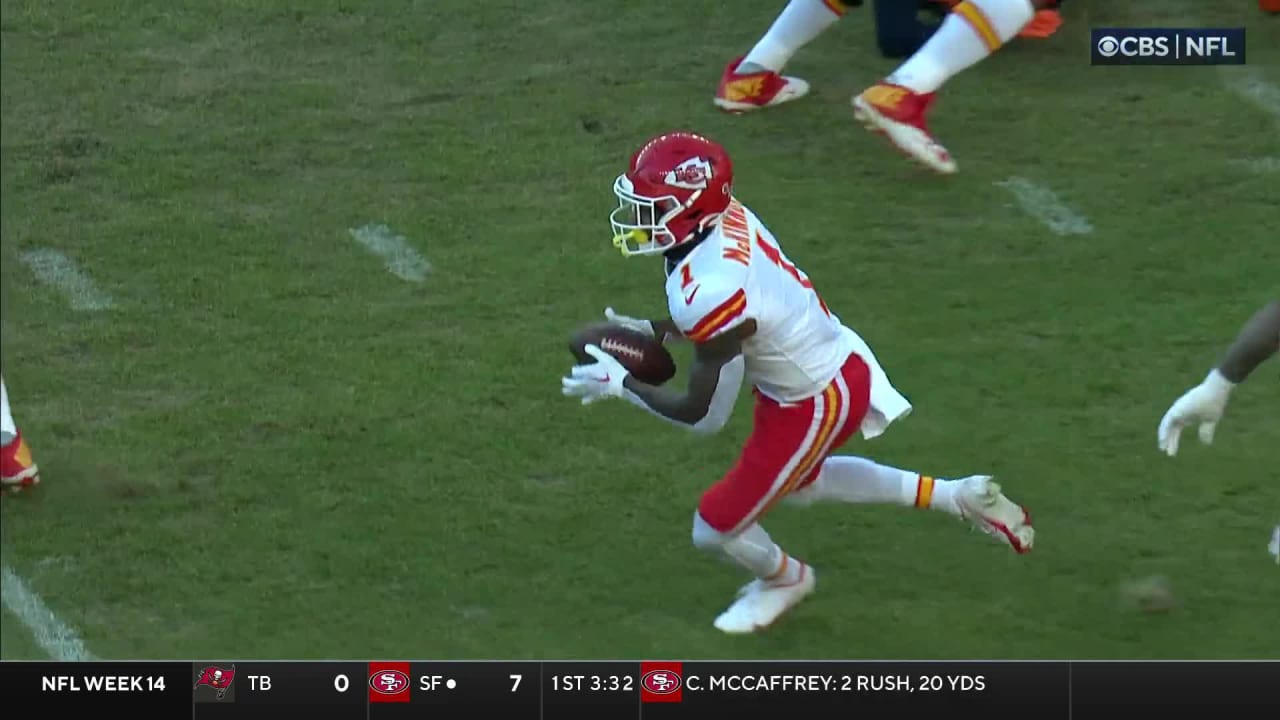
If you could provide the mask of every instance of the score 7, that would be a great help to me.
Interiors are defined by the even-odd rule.
[[[513,681],[511,692],[516,692],[521,682],[522,678],[522,674],[512,674],[508,677]]]

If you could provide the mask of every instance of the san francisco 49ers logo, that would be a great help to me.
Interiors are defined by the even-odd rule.
[[[668,670],[653,670],[643,676],[641,682],[643,688],[649,692],[660,695],[672,694],[680,689],[682,684],[681,676],[675,672]]]
[[[393,695],[403,692],[409,685],[409,677],[403,672],[396,670],[381,670],[373,673],[369,679],[369,685],[371,689],[380,694]]]
[[[667,173],[665,179],[666,184],[686,189],[705,189],[712,176],[712,167],[706,160],[694,157],[684,161],[673,170]]]

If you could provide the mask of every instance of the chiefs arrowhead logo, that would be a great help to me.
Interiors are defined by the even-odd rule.
[[[684,161],[673,170],[666,173],[665,183],[671,186],[692,190],[705,189],[713,176],[712,167],[706,160],[694,157]]]

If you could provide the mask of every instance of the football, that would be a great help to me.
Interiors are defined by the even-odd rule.
[[[584,351],[586,346],[594,344],[619,361],[637,380],[652,385],[661,385],[674,377],[676,370],[674,358],[664,346],[656,340],[641,333],[608,323],[598,323],[584,327],[573,335],[570,341],[570,351],[580,364],[594,363],[595,359]]]

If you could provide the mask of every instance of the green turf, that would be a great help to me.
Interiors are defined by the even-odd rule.
[[[28,630],[6,612],[0,618],[0,659],[44,659],[48,657],[42,651]]]
[[[1232,94],[1215,68],[1090,68],[1088,25],[1178,24],[1177,3],[1070,2],[1064,29],[1050,41],[1018,43],[948,85],[931,122],[961,163],[955,178],[927,177],[850,122],[848,96],[893,67],[874,52],[869,13],[856,12],[796,58],[790,69],[814,83],[812,98],[759,116],[723,117],[708,102],[723,63],[747,49],[783,4],[680,0],[573,2],[142,0],[105,4],[2,1],[3,376],[46,481],[37,492],[3,500],[3,558],[103,657],[948,657],[1257,657],[1275,654],[1280,573],[1264,550],[1280,511],[1277,366],[1264,367],[1235,397],[1211,450],[1189,440],[1176,462],[1156,454],[1155,425],[1169,401],[1204,374],[1244,319],[1280,286],[1275,174],[1252,173],[1234,161],[1280,155],[1276,117]],[[760,213],[835,310],[866,337],[917,411],[882,438],[850,450],[940,475],[994,471],[1037,518],[1037,552],[1019,558],[943,516],[895,508],[837,506],[779,511],[765,523],[783,545],[820,568],[821,591],[768,635],[729,639],[710,626],[743,578],[692,550],[687,529],[700,492],[731,463],[750,422],[745,401],[727,431],[711,440],[688,437],[621,403],[584,409],[559,396],[567,333],[609,305],[634,315],[663,309],[658,261],[620,259],[608,244],[609,185],[638,141],[669,127],[695,128],[725,143],[738,165],[737,194]],[[109,312],[75,313],[17,260],[30,247],[55,247],[75,259],[117,303]],[[1251,69],[1280,84],[1280,23],[1241,0],[1198,10],[1198,24],[1248,25]],[[1045,185],[1094,224],[1094,234],[1061,238],[1018,210],[998,182],[1014,175]],[[400,282],[348,237],[347,229],[376,221],[406,236],[435,268],[423,285]],[[1183,605],[1168,616],[1144,616],[1120,604],[1118,586],[1152,572],[1169,576]],[[40,656],[13,615],[3,614],[4,658]]]

